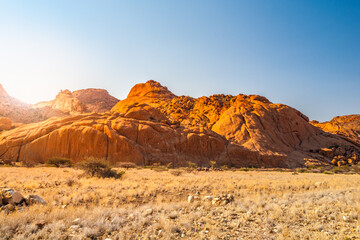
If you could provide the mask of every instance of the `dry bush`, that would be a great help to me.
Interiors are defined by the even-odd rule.
[[[120,162],[116,164],[117,167],[122,168],[130,169],[131,168],[136,168],[137,165],[135,163],[131,162]]]
[[[70,159],[66,158],[56,157],[52,158],[50,158],[46,163],[49,165],[57,167],[71,167],[71,163]]]
[[[175,176],[180,176],[184,173],[183,170],[179,169],[172,169],[174,170],[170,170],[170,174],[171,174]]]
[[[111,168],[110,164],[106,161],[103,159],[99,159],[91,157],[84,159],[84,161],[80,162],[79,167],[84,170],[85,175],[90,176],[88,177],[108,178],[113,178],[118,179],[122,177],[122,175],[126,172],[122,171],[119,172]]]

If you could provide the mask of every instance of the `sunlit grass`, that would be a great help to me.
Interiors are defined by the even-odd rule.
[[[342,239],[360,236],[359,222],[360,214],[360,176],[356,175],[300,173],[295,175],[290,172],[228,171],[216,172],[192,172],[156,171],[149,169],[128,169],[121,179],[93,178],[80,177],[83,171],[70,168],[0,168],[0,186],[16,189],[24,194],[36,194],[44,198],[49,203],[44,206],[32,206],[8,215],[0,211],[0,239],[18,238],[35,239],[41,238],[50,239],[65,239],[70,236],[81,239],[91,238],[132,239],[157,239],[161,238],[170,239],[183,238],[214,239]],[[231,193],[235,197],[235,201],[225,206],[215,207],[208,203],[202,202],[187,203],[187,196],[197,194],[201,196],[227,194]],[[149,216],[143,213],[150,208],[154,210]],[[74,225],[73,220],[80,218],[80,222]]]

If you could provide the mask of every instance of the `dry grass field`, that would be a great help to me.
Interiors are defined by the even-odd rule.
[[[105,179],[81,177],[82,171],[71,168],[58,168],[38,167],[34,168],[12,167],[0,167],[0,187],[12,188],[24,194],[37,194],[47,201],[47,205],[34,205],[9,214],[0,211],[0,239],[360,239],[360,175],[354,175],[311,173],[292,174],[291,172],[255,171],[188,172],[180,170],[158,171],[147,169],[128,169],[121,179]],[[221,194],[232,194],[235,201],[223,206],[212,206],[209,202],[197,201],[188,204],[187,195],[216,196]]]

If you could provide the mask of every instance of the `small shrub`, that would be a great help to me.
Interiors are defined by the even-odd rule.
[[[239,171],[246,171],[246,172],[250,170],[247,168],[240,168]]]
[[[70,159],[57,157],[52,158],[48,159],[47,164],[52,166],[59,167],[69,167],[71,166],[71,162]]]
[[[183,173],[183,171],[179,169],[173,169],[175,170],[171,170],[170,173],[171,174],[175,176],[181,176]]]
[[[210,161],[210,165],[212,169],[216,167],[216,161]]]
[[[197,164],[193,162],[187,161],[187,167],[192,169],[196,169],[197,168]]]
[[[132,168],[136,168],[136,164],[132,162],[121,162],[117,164],[117,167],[121,168],[125,168],[127,169]]]
[[[221,169],[227,171],[225,170],[229,170],[229,166],[228,165],[225,165],[221,166]]]
[[[197,169],[197,167],[198,167],[196,163],[189,161],[187,161],[187,167],[185,168],[185,172],[186,170],[189,174],[190,173]]]
[[[122,176],[125,172],[123,171],[119,172],[115,170],[114,171],[106,161],[102,159],[98,159],[90,157],[90,158],[85,159],[84,161],[79,164],[79,167],[84,170],[85,175],[92,177],[107,178],[113,178],[118,179],[122,177]]]
[[[150,167],[150,169],[156,171],[160,172],[163,171],[168,171],[168,170],[167,166],[161,165],[161,163],[153,163]]]
[[[37,163],[33,161],[29,160],[24,160],[26,161],[22,162],[22,166],[24,166],[28,168],[30,168],[35,167],[35,166]]]
[[[78,182],[74,179],[67,179],[65,183],[67,184],[65,185],[68,185],[70,187],[74,185],[74,184],[78,184]]]

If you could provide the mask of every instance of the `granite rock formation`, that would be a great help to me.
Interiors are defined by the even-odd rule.
[[[157,82],[151,80],[145,83],[134,85],[127,98],[117,103],[110,112],[86,114],[48,119],[43,122],[24,125],[2,133],[0,137],[0,158],[14,161],[33,162],[43,162],[52,157],[65,157],[77,162],[88,156],[104,158],[112,162],[133,162],[140,165],[159,163],[165,164],[172,163],[174,167],[186,165],[188,161],[203,166],[209,165],[211,161],[216,161],[217,165],[224,165],[240,167],[256,166],[261,167],[283,167],[292,168],[312,164],[331,164],[332,157],[326,149],[339,153],[345,148],[344,156],[358,154],[360,148],[353,143],[345,140],[340,136],[325,132],[309,123],[308,118],[294,108],[281,104],[274,104],[264,97],[253,95],[214,95],[209,97],[193,98],[185,96],[177,96]]]

